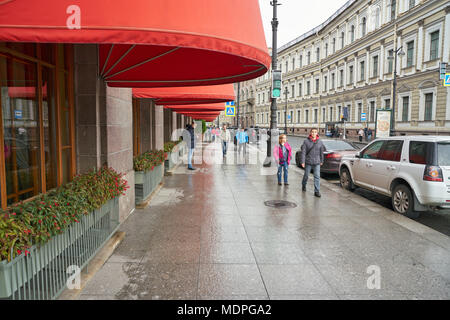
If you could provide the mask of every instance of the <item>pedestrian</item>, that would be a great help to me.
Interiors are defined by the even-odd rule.
[[[288,180],[288,168],[290,164],[292,157],[292,150],[291,146],[287,142],[287,135],[283,134],[279,136],[279,144],[275,146],[273,153],[276,160],[278,164],[278,171],[277,175],[278,179],[278,185],[282,185],[281,181],[282,177],[282,173],[284,173],[284,183],[287,187],[289,185]]]
[[[238,148],[238,152],[240,154],[242,150],[244,155],[246,154],[246,145],[248,137],[247,133],[245,132],[243,128],[240,128],[236,135],[236,137]]]
[[[220,134],[220,137],[222,141],[222,146],[223,156],[226,156],[227,152],[228,143],[231,141],[231,135],[229,130],[227,130],[227,126],[228,125],[224,124]]]
[[[186,133],[183,139],[187,144],[189,148],[188,157],[188,170],[196,170],[192,165],[192,160],[196,142],[195,129],[197,125],[195,122],[190,123],[192,124],[187,124],[186,127]]]
[[[365,126],[364,131],[365,140],[367,143],[368,139],[368,128],[366,127]]]
[[[368,141],[370,142],[372,138],[372,131],[370,127],[368,130]]]
[[[364,130],[361,128],[358,133],[359,137],[359,142],[362,142],[364,134]]]
[[[321,198],[320,189],[320,168],[324,161],[324,146],[318,134],[318,130],[314,128],[311,129],[309,137],[304,141],[301,150],[301,165],[305,170],[304,176],[302,182],[302,191],[306,191],[306,187],[310,172],[313,170],[314,176],[314,182],[315,196]]]

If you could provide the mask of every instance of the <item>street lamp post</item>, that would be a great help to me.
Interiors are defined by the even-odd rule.
[[[285,88],[285,120],[284,118],[285,122],[285,134],[287,135],[288,131],[287,133],[287,115],[288,99],[288,95],[289,93],[287,88]]]
[[[278,1],[279,0],[272,0],[270,3],[273,8],[273,18],[271,23],[272,25],[272,71],[277,70],[277,31],[278,27],[277,12]],[[271,112],[270,129],[268,133],[267,148],[267,157],[264,162],[264,167],[270,167],[271,165],[272,149],[271,151],[272,139],[272,131],[277,128],[276,119],[276,113],[277,109],[276,102],[276,97],[272,96],[271,101]]]
[[[402,45],[401,47],[395,50],[392,55],[389,55],[388,60],[394,61],[394,73],[393,77],[392,94],[392,102],[391,115],[390,136],[394,136],[395,134],[395,118],[396,98],[397,76],[397,60],[398,56],[402,56],[406,54],[402,51]]]

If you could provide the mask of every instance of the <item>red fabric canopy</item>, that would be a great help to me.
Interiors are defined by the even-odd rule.
[[[154,99],[156,104],[161,105],[180,105],[206,103],[212,103],[234,101],[235,97],[234,89],[232,84],[227,84],[223,85],[207,86],[183,87],[148,88],[133,88],[133,98],[147,98]]]
[[[14,0],[2,0],[0,4],[0,41],[15,42],[99,43],[100,73],[109,86],[128,87],[139,87],[190,86],[231,83],[253,79],[265,73],[270,65],[270,58],[266,44],[258,0],[136,0],[132,1],[90,0],[44,0],[36,1]]]
[[[172,106],[173,105],[165,106],[163,108],[170,109],[177,112],[181,112],[186,111],[184,112],[191,111],[195,112],[202,111],[213,111],[220,112],[224,110],[225,110],[225,104],[223,103],[216,103],[214,104],[191,105],[178,105]]]

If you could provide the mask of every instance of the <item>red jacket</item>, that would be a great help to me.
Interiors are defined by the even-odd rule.
[[[274,154],[275,159],[279,164],[279,159],[283,157],[282,149],[279,143],[274,148],[273,154]],[[292,150],[290,145],[286,142],[285,145],[284,145],[288,152],[288,157],[287,162],[289,166],[292,158]]]

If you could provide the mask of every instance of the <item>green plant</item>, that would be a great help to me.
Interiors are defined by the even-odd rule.
[[[152,151],[149,151],[142,154],[134,158],[134,170],[137,171],[143,172],[147,171],[151,171],[157,166],[162,164],[166,158],[167,157],[167,153],[165,151],[161,150],[156,150]],[[166,145],[164,148],[166,149]]]
[[[166,142],[164,145],[164,151],[169,153],[173,150],[175,146],[182,142],[182,141],[180,138],[178,141],[174,141]]]
[[[123,179],[123,175],[118,173],[113,169],[105,166],[98,170],[93,170],[86,174],[75,176],[73,181],[38,197],[28,202],[15,204],[6,210],[0,210],[0,261],[5,259],[9,261],[20,254],[29,254],[28,249],[33,245],[45,243],[52,237],[63,232],[73,223],[78,223],[83,215],[87,215],[95,209],[99,208],[109,200],[121,195],[129,188],[127,181]]]

